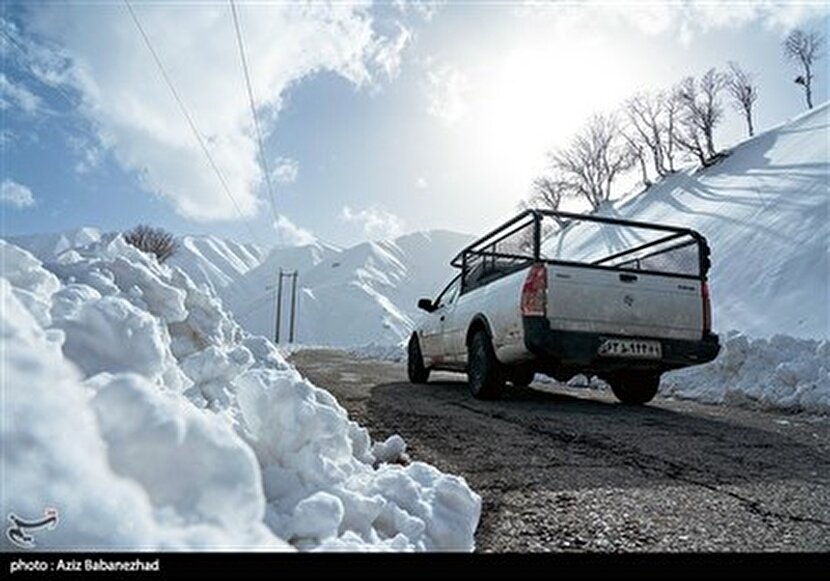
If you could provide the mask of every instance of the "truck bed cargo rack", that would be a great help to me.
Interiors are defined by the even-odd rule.
[[[544,209],[528,209],[478,239],[460,251],[449,264],[462,270],[462,292],[471,290],[536,262],[646,274],[653,274],[705,281],[710,267],[710,251],[705,237],[693,229],[681,227],[600,216],[556,211]],[[561,255],[549,256],[549,251],[558,241],[560,251],[566,237],[572,234],[583,239],[579,240],[583,246],[602,246],[592,239],[598,234],[578,231],[579,225],[584,223],[608,227],[618,227],[647,232],[656,237],[622,250],[611,251],[607,256],[570,258]]]

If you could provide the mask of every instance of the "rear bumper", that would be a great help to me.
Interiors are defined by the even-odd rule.
[[[660,341],[662,349],[662,358],[658,360],[599,357],[597,353],[602,341],[610,336],[606,334],[552,330],[546,317],[523,317],[525,345],[527,350],[533,353],[539,363],[540,369],[556,376],[561,372],[563,376],[571,374],[588,372],[599,373],[627,369],[654,370],[660,372],[696,365],[712,361],[717,355],[720,349],[718,335],[709,334],[701,340],[695,341],[638,337],[644,339],[651,339]]]

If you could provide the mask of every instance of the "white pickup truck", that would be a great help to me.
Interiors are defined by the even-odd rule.
[[[595,216],[529,209],[463,249],[450,263],[461,271],[435,299],[421,299],[417,305],[427,313],[408,341],[408,373],[411,383],[425,383],[432,370],[467,372],[471,392],[475,398],[498,398],[508,381],[517,386],[528,386],[537,372],[564,381],[579,373],[598,375],[610,384],[615,395],[622,403],[643,404],[655,397],[662,372],[711,361],[719,351],[718,337],[711,332],[711,309],[706,275],[709,269],[709,248],[703,236],[690,229]]]

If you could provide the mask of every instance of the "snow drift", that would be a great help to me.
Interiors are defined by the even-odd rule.
[[[750,406],[825,414],[830,413],[830,342],[799,339],[779,334],[771,338],[752,339],[733,331],[724,338],[722,352],[716,360],[706,365],[674,371],[664,375],[661,380],[661,394],[710,403]]]
[[[480,511],[480,499],[462,479],[417,462],[405,466],[387,463],[405,452],[399,437],[373,445],[366,430],[355,424],[328,393],[312,385],[286,364],[271,342],[243,331],[205,286],[198,286],[179,268],[164,266],[125,243],[120,236],[104,236],[83,248],[67,250],[45,265],[29,253],[0,239],[3,363],[2,471],[4,475],[2,510],[30,518],[41,516],[46,506],[60,510],[59,526],[36,536],[39,549],[181,549],[426,550],[471,550]]]

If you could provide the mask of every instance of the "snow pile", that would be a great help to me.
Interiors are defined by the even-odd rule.
[[[595,390],[602,390],[609,389],[609,385],[602,379],[597,376],[592,376],[589,378],[583,374],[578,374],[566,382],[566,385],[570,387],[594,389]]]
[[[701,366],[674,371],[663,375],[661,382],[661,394],[710,403],[760,406],[761,407],[826,414],[830,411],[830,342],[800,339],[779,335],[769,338],[751,339],[736,332],[732,332],[725,338],[721,353],[715,361]]]
[[[383,442],[376,442],[372,448],[372,452],[377,462],[396,463],[405,463],[409,461],[409,457],[406,453],[406,444],[403,438],[399,434],[394,434],[388,438]]]
[[[303,379],[265,338],[248,335],[228,316],[217,299],[177,268],[164,266],[115,237],[105,237],[83,248],[64,251],[56,260],[45,265],[25,251],[0,239],[3,361],[2,460],[4,512],[37,519],[48,506],[60,511],[60,525],[37,535],[38,549],[287,549],[290,545],[305,550],[471,550],[481,501],[462,480],[421,463],[396,465],[406,451],[402,439],[373,444],[366,430],[349,420],[344,409],[327,393]]]
[[[722,350],[715,360],[706,364],[664,373],[661,377],[660,392],[661,396],[698,401],[704,403],[821,414],[830,414],[830,340],[799,339],[784,335],[777,335],[770,338],[751,338],[732,330],[722,340]],[[577,375],[565,383],[569,387],[608,390],[608,385],[602,378]],[[560,385],[556,380],[543,375],[536,375],[534,383]]]

